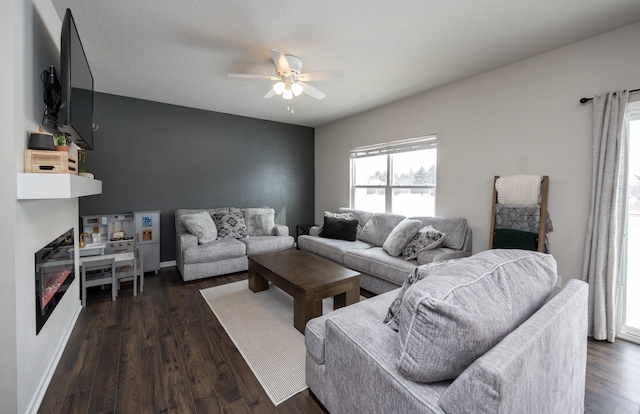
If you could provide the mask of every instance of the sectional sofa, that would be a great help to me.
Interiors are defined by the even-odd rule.
[[[321,227],[317,226],[310,229],[308,235],[298,236],[297,245],[299,249],[328,259],[361,273],[361,287],[375,294],[387,292],[398,288],[416,267],[424,264],[471,256],[472,247],[472,232],[465,218],[431,217],[414,217],[408,218],[402,215],[386,213],[374,213],[341,207],[336,214],[347,215],[358,222],[357,238],[353,241],[323,237]],[[430,226],[445,234],[441,244],[436,248],[420,251],[415,259],[407,260],[402,256],[393,256],[383,247],[393,230],[405,219],[419,220],[421,223],[418,227]]]

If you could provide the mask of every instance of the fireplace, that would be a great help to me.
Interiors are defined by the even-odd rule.
[[[72,228],[45,246],[35,253],[35,276],[36,332],[38,334],[75,278],[74,228]]]

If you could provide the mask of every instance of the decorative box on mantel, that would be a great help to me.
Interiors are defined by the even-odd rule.
[[[24,157],[24,172],[29,173],[69,174],[78,175],[78,167],[77,156],[63,151],[33,150],[26,149]]]

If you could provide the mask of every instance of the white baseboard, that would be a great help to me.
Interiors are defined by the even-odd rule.
[[[160,268],[174,267],[178,265],[177,264],[175,260],[170,261],[160,262]]]

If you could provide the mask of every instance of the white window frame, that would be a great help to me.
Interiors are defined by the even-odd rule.
[[[385,189],[385,212],[392,213],[392,205],[393,189],[433,189],[434,193],[434,204],[436,195],[437,181],[437,161],[436,164],[436,185],[392,185],[392,178],[393,168],[391,155],[401,153],[431,149],[437,149],[437,138],[435,134],[396,141],[354,148],[350,152],[350,207],[354,207],[356,189]],[[361,158],[374,156],[387,155],[387,177],[385,185],[356,185],[354,169],[356,159]]]
[[[619,313],[617,335],[619,338],[640,344],[640,330],[636,328],[629,326],[623,324],[622,319],[623,312],[625,311],[626,303],[627,271],[626,267],[627,259],[627,237],[626,237],[628,230],[625,230],[624,249],[625,250],[623,262],[622,279],[622,286],[621,299],[619,302]],[[640,101],[636,101],[627,103],[625,123],[626,122],[640,119]]]

